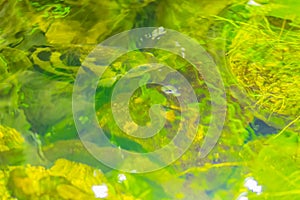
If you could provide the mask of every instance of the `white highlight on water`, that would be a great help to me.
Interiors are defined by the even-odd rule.
[[[96,185],[92,186],[92,189],[94,193],[96,198],[106,198],[108,195],[108,187],[104,184],[100,185]]]
[[[260,194],[262,193],[262,186],[257,184],[259,183],[252,177],[249,177],[245,179],[245,183],[244,186],[251,191],[259,195]]]
[[[125,175],[126,174],[118,174],[118,182],[120,182],[120,183],[126,180],[127,179]]]
[[[250,1],[246,4],[253,6],[260,6],[262,5],[258,3],[253,0],[248,0]]]

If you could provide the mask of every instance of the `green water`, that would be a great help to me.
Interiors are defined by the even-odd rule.
[[[300,5],[296,0],[283,1],[277,0],[251,2],[231,0],[158,1],[154,0],[135,1],[117,0],[85,0],[81,1],[69,0],[38,1],[26,0],[0,0],[0,188],[0,199],[146,199],[184,199],[188,200],[205,199],[275,199],[300,199],[300,189],[298,147],[300,127],[299,120],[299,61],[296,54],[299,47]],[[220,100],[212,100],[209,88],[212,87],[185,57],[181,48],[181,55],[155,48],[137,50],[124,54],[112,62],[104,72],[98,82],[94,98],[96,119],[109,141],[119,148],[138,153],[152,152],[172,142],[183,118],[180,104],[179,98],[188,89],[172,86],[185,84],[166,69],[149,67],[146,63],[158,62],[171,67],[181,74],[191,85],[198,101],[195,105],[189,105],[188,109],[199,111],[200,118],[198,127],[190,120],[186,129],[197,130],[192,143],[179,159],[157,171],[142,173],[119,172],[98,161],[80,142],[73,116],[72,99],[77,72],[81,69],[92,77],[98,73],[92,70],[104,66],[91,52],[103,41],[121,32],[141,27],[159,27],[175,30],[192,38],[210,55],[220,72],[225,89],[227,109],[221,135],[213,149],[202,159],[200,151],[212,119],[216,116],[221,116],[224,110],[213,111],[213,104],[222,104],[224,93],[219,89]],[[122,92],[135,84],[129,80],[137,79],[140,86],[133,92],[128,104],[129,113],[134,123],[128,123],[120,128],[114,118],[111,104],[113,92],[117,84],[127,73],[127,84],[119,86]],[[125,134],[141,126],[146,126],[152,121],[148,110],[155,104],[160,104],[165,112],[156,111],[166,123],[155,136],[145,139],[137,138]],[[247,27],[259,27],[264,38],[272,44],[266,47],[249,46],[249,51],[243,52],[241,45],[254,39],[241,37]],[[270,65],[266,56],[255,58],[239,65],[239,60],[245,59],[253,52],[263,53],[268,48],[275,47],[278,43],[282,44],[282,58],[275,52],[273,58],[281,64]],[[162,158],[133,160],[128,167],[133,169],[137,166],[162,164]],[[98,197],[90,186],[103,184],[108,185],[108,196]],[[114,155],[96,142],[91,145],[92,150],[99,153],[109,152],[103,156],[109,160]],[[280,78],[272,85],[253,74],[261,73],[260,68],[267,69],[260,75],[266,79],[267,73]],[[163,87],[157,84],[143,84],[149,81],[168,81],[168,86]],[[87,115],[79,119],[80,123],[89,124],[91,119],[87,110]],[[110,51],[101,51],[103,55],[110,59]],[[95,172],[99,169],[102,178],[96,179]],[[136,42],[128,46],[138,47],[143,42]],[[117,107],[120,114],[126,111],[125,107]],[[117,99],[124,99],[125,92],[117,95]],[[259,99],[266,93],[271,93],[270,97]],[[270,90],[278,86],[280,92]],[[232,63],[236,64],[237,68],[229,68]],[[274,42],[272,37],[280,38]],[[258,63],[264,63],[261,68]],[[126,180],[120,180],[124,175]],[[193,136],[187,135],[188,140]],[[283,66],[281,71],[278,66]]]

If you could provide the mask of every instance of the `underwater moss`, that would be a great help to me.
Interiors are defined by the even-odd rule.
[[[216,60],[230,93],[240,102],[243,107],[250,109],[257,117],[278,128],[291,128],[298,131],[299,123],[298,89],[299,61],[297,54],[299,46],[299,31],[295,23],[298,21],[297,12],[277,12],[280,6],[289,6],[289,4],[284,4],[276,1],[266,2],[259,6],[240,4],[235,4],[227,8],[215,18],[215,24],[212,25],[207,36],[211,42],[208,46],[210,51]],[[286,16],[294,16],[294,18],[290,18]]]
[[[229,65],[232,72],[245,89],[248,94],[254,99],[259,106],[268,110],[270,114],[275,113],[293,117],[297,117],[299,113],[300,109],[298,105],[300,94],[298,90],[299,86],[299,63],[300,63],[298,54],[299,50],[299,33],[290,30],[276,29],[270,25],[266,18],[261,20],[253,20],[241,27],[237,35],[234,39],[228,53],[229,55]]]

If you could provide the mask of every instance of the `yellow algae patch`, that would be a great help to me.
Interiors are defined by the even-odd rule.
[[[114,186],[108,182],[103,173],[99,170],[91,167],[87,165],[62,159],[60,159],[49,169],[42,166],[33,166],[29,165],[25,166],[9,167],[5,170],[0,171],[0,194],[6,195],[4,199],[12,199],[12,197],[19,199],[71,199],[77,200],[84,199],[109,199],[113,200],[118,199],[134,199],[130,195],[126,195],[117,192]],[[105,191],[98,190],[100,189],[105,189]]]
[[[0,153],[3,152],[15,149],[22,149],[23,147],[24,139],[19,132],[18,132],[14,129],[2,126],[1,124],[0,126]]]
[[[60,176],[66,178],[73,185],[79,188],[84,191],[88,194],[93,195],[93,191],[91,189],[93,185],[101,184],[107,181],[101,171],[95,169],[84,164],[72,162],[67,160],[62,159],[58,159],[55,164],[49,171],[50,171],[50,175],[55,176]]]
[[[168,121],[173,122],[175,121],[176,117],[176,116],[173,110],[170,110],[165,112],[165,117]]]
[[[64,199],[72,199],[76,200],[85,199],[91,198],[91,196],[83,193],[80,189],[73,186],[72,185],[62,184],[57,186],[57,191],[60,196]]]
[[[6,200],[10,199],[14,199],[12,198],[11,197],[11,196],[9,192],[6,188],[7,178],[8,176],[6,171],[4,171],[0,170],[0,190],[1,198]]]
[[[28,166],[24,168],[22,167],[10,168],[11,171],[9,175],[8,185],[8,190],[12,192],[13,196],[20,197],[18,198],[25,197],[31,197],[35,196],[37,197],[43,194],[43,192],[40,186],[40,180],[48,175],[46,169],[42,167],[30,166]]]

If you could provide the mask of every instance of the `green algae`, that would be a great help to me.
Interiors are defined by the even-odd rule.
[[[298,43],[299,13],[296,1],[256,1],[262,5],[257,7],[248,5],[246,1],[225,1],[221,0],[180,2],[176,1],[71,1],[5,1],[1,2],[0,43],[0,123],[16,129],[25,136],[26,142],[31,138],[31,143],[25,145],[25,155],[23,147],[14,150],[14,144],[19,145],[18,139],[10,139],[11,143],[7,143],[8,132],[15,132],[8,128],[4,129],[5,135],[1,139],[3,148],[13,153],[1,152],[1,165],[6,169],[0,171],[0,192],[4,199],[15,197],[22,199],[81,199],[94,198],[91,188],[94,179],[92,171],[100,168],[101,182],[107,183],[111,192],[110,199],[234,199],[247,191],[249,199],[299,199],[299,181],[297,177],[299,169],[298,146],[299,118],[298,113]],[[193,37],[205,47],[217,63],[226,87],[228,105],[225,124],[220,139],[210,154],[201,160],[199,151],[205,137],[212,114],[210,95],[205,82],[189,63],[180,57],[164,51],[152,49],[131,52],[113,62],[105,72],[99,82],[95,98],[97,115],[99,124],[111,142],[121,148],[140,153],[149,152],[162,147],[170,142],[178,128],[180,117],[180,110],[176,97],[163,94],[164,89],[156,85],[139,87],[131,98],[129,106],[132,117],[137,124],[147,124],[150,120],[147,110],[154,104],[162,104],[167,112],[161,115],[167,120],[165,126],[155,137],[145,141],[126,135],[115,123],[111,112],[110,97],[115,85],[125,73],[132,69],[131,77],[138,77],[144,72],[135,67],[151,62],[161,62],[177,70],[186,77],[194,88],[200,103],[193,108],[201,110],[200,125],[193,143],[184,155],[167,168],[146,174],[126,174],[127,181],[119,183],[117,179],[119,172],[107,167],[92,157],[79,140],[72,116],[71,97],[73,84],[78,68],[89,53],[98,43],[111,36],[122,31],[142,26],[161,26],[174,29]],[[264,189],[260,195],[247,190],[243,185],[246,178],[253,176]],[[274,126],[276,131],[263,131],[252,126],[257,119],[263,120],[267,125]],[[155,160],[132,160],[132,166],[159,162]],[[166,73],[160,73],[156,80],[168,79],[172,83],[179,83]],[[140,85],[148,80],[149,68],[141,80]],[[133,130],[135,124],[128,124],[122,129]],[[93,144],[96,151],[107,151]],[[90,118],[81,118],[82,123],[87,123]],[[89,65],[102,66],[90,60]],[[39,166],[21,166],[26,163]]]

